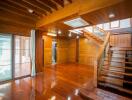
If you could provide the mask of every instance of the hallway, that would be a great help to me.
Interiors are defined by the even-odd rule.
[[[77,64],[59,64],[61,65],[51,66],[45,66],[44,71],[43,73],[40,73],[34,77],[29,77],[13,81],[6,83],[0,85],[0,100],[84,100],[86,99],[79,95],[79,90],[81,87],[85,87],[85,85],[93,79],[93,70],[92,66],[81,65]],[[95,98],[97,98],[97,100],[130,100],[126,98],[109,92],[104,91],[100,89],[95,89],[98,91],[96,91],[98,96],[94,95],[96,94],[95,92],[91,92],[89,95]]]

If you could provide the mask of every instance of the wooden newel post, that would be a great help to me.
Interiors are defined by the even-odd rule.
[[[97,60],[95,60],[94,63],[94,87],[97,87],[97,70],[98,66],[97,68],[98,64],[97,66]]]

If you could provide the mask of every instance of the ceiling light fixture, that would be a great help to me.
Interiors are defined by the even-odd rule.
[[[72,36],[71,32],[67,35],[70,37]]]
[[[79,39],[79,36],[75,37],[78,39]]]
[[[28,9],[29,14],[30,13],[33,13],[33,10],[32,9]]]
[[[61,34],[62,33],[60,29],[58,32],[58,34]]]
[[[47,35],[52,36],[58,36],[56,34],[52,33],[47,33]]]
[[[115,16],[115,14],[114,13],[110,13],[109,16],[109,18],[114,18]]]

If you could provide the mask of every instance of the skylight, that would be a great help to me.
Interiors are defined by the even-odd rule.
[[[85,26],[90,24],[86,22],[86,21],[81,18],[75,18],[77,19],[68,20],[70,21],[66,21],[63,23],[74,28]]]

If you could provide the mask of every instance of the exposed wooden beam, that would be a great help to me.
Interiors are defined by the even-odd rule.
[[[39,18],[42,15],[39,15],[38,13],[30,13],[28,12],[27,8],[19,6],[19,5],[15,4],[15,3],[11,2],[12,0],[4,0],[3,2],[5,2],[8,5],[15,7],[16,9],[18,9],[28,14],[27,15],[31,15],[33,17]],[[2,1],[1,2],[2,2]]]
[[[31,5],[27,3],[22,1],[23,0],[9,0],[7,1],[13,2],[13,3],[25,8],[28,10],[28,9],[32,9],[32,10],[40,15],[47,15],[46,12]]]
[[[110,0],[112,1],[106,0],[93,0],[95,1],[91,0],[74,0],[76,1],[71,4],[67,6],[64,6],[66,7],[60,9],[54,13],[50,14],[50,16],[46,16],[44,17],[39,21],[38,21],[36,25],[38,26],[36,27],[41,27],[45,25],[51,24],[51,23],[59,21],[65,19],[67,17],[77,14],[76,18],[78,16],[80,16],[87,13],[98,10],[102,8],[106,7],[122,2],[122,0]],[[57,1],[59,0],[55,0]],[[98,3],[95,3],[96,2]]]
[[[61,6],[64,7],[64,1],[62,0],[52,0]]]
[[[16,14],[22,17],[24,17],[31,20],[36,21],[36,19],[24,12],[20,10],[16,9],[16,8],[9,5],[7,5],[1,2],[0,5],[0,9],[2,9],[9,12]]]
[[[37,0],[37,2],[42,3],[40,4],[46,5],[56,10],[58,9],[56,4],[49,0]]]
[[[72,0],[67,0],[71,3],[72,3]]]
[[[50,12],[51,14],[52,12],[52,10],[48,7],[34,0],[22,0],[25,2],[41,10]]]

